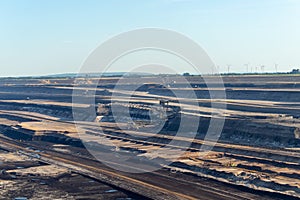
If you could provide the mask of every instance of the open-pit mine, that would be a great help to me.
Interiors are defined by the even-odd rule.
[[[118,82],[120,77],[89,77],[75,78],[71,77],[13,78],[0,78],[0,199],[111,199],[115,200],[144,199],[201,199],[205,200],[218,199],[300,199],[300,75],[248,75],[222,76],[224,87],[211,81],[210,89],[200,76],[184,76],[191,88],[186,88],[180,75],[149,76],[139,77],[123,77],[123,82]],[[205,138],[211,121],[225,119],[217,143]],[[224,92],[225,98],[212,98],[209,90]],[[184,95],[187,90],[192,90],[197,97],[193,99]],[[136,88],[133,94],[128,93],[128,87],[143,82]],[[178,134],[183,119],[190,123],[184,123],[185,134]],[[191,130],[196,119],[200,119],[195,130]],[[166,84],[154,81],[165,79]],[[89,101],[88,95],[93,97],[93,101]],[[180,100],[173,92],[180,94]],[[83,99],[82,103],[73,99]]]

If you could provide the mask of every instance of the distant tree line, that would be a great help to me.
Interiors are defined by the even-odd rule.
[[[294,74],[299,74],[300,73],[299,69],[294,69],[289,73]]]
[[[283,74],[300,74],[300,69],[292,69],[292,71],[288,72],[262,72],[264,73],[260,72],[242,73],[235,72],[237,73],[234,72],[230,73],[220,73],[220,75],[268,75]],[[185,72],[181,75],[184,76],[195,76],[187,72]]]

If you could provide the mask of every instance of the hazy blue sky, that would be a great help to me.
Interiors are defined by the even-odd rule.
[[[289,71],[293,67],[300,67],[300,0],[174,0],[97,0],[93,1],[85,0],[50,0],[46,1],[32,0],[0,0],[0,58],[1,76],[16,75],[30,75],[72,72],[78,71],[82,63],[93,49],[106,39],[121,32],[144,27],[155,27],[171,29],[183,33],[197,41],[207,52],[222,71],[226,71],[228,64],[232,65],[231,71],[246,71],[245,63],[249,63],[255,71],[255,66],[266,65],[265,71],[274,71],[274,64],[278,63],[278,71]],[[121,72],[127,70],[120,67]]]

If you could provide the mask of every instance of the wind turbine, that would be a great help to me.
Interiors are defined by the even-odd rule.
[[[243,65],[246,67],[246,73],[250,72],[248,71],[249,67],[249,63],[247,63]]]
[[[220,66],[218,65],[216,66],[217,72],[218,75],[220,72]]]
[[[229,75],[231,65],[227,65],[227,70]]]
[[[263,65],[261,65],[261,72],[264,73],[265,66]]]

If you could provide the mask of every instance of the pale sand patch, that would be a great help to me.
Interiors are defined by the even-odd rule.
[[[60,123],[45,121],[41,121],[43,122],[23,122],[20,124],[22,128],[31,130],[36,131],[47,131],[64,132],[77,132],[76,126],[72,124]]]
[[[28,160],[28,157],[22,155],[18,155],[14,153],[0,153],[0,161],[3,162],[15,162]]]
[[[31,168],[19,169],[9,170],[6,172],[11,173],[15,173],[21,176],[26,176],[30,174],[33,174],[41,176],[47,176],[56,177],[63,174],[68,173],[68,169],[60,167],[58,167],[54,165],[45,165],[47,166],[29,167]]]

